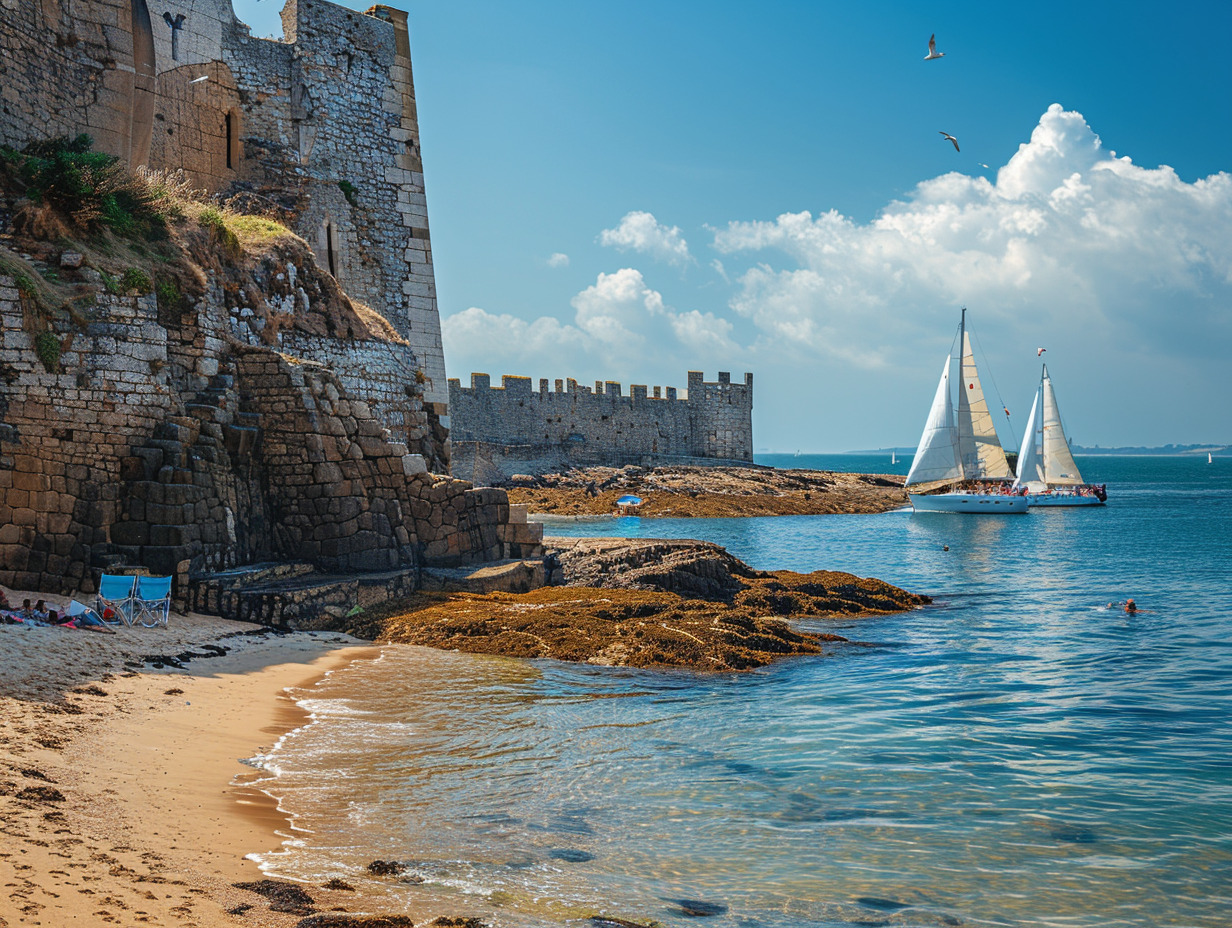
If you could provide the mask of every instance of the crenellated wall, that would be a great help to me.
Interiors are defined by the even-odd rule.
[[[752,462],[752,374],[746,374],[743,383],[732,383],[729,372],[720,372],[716,382],[705,382],[703,372],[688,372],[688,394],[680,396],[676,389],[633,385],[626,396],[617,382],[596,382],[593,389],[571,380],[556,380],[554,391],[543,378],[535,391],[530,378],[504,375],[501,387],[492,387],[488,374],[472,373],[470,387],[463,387],[458,379],[450,381],[454,475],[482,482],[496,482],[515,473],[547,473],[578,466],[660,462],[725,463]]]

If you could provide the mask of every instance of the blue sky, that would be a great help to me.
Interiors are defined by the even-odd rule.
[[[1070,437],[1084,445],[1232,442],[1232,165],[1232,3],[845,4],[822,2],[437,2],[407,2],[448,375],[466,380],[470,371],[684,386],[687,370],[755,372],[755,444],[759,449],[828,451],[915,444],[964,303],[987,365],[986,388],[1015,414],[1002,440],[1015,447],[1038,379],[1036,347],[1045,346]],[[278,34],[278,0],[235,0],[236,14],[259,35]],[[931,32],[946,58],[923,62]],[[938,133],[957,136],[959,153]]]

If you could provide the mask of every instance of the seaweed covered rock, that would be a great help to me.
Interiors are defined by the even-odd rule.
[[[551,539],[565,584],[524,594],[444,592],[419,595],[358,616],[347,630],[358,636],[469,652],[639,667],[686,667],[702,670],[726,671],[754,669],[782,657],[822,653],[824,642],[847,640],[841,636],[796,630],[785,619],[797,617],[874,615],[909,610],[931,601],[880,581],[827,570],[806,574],[755,571],[717,545],[704,542],[612,539]]]

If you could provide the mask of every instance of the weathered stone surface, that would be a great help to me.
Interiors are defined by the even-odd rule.
[[[190,578],[266,559],[303,558],[325,570],[376,571],[416,566],[420,562],[466,563],[508,556],[533,556],[541,552],[538,536],[525,533],[497,539],[499,525],[509,512],[504,490],[474,490],[470,483],[428,473],[425,461],[386,431],[364,401],[353,401],[344,382],[324,364],[302,362],[267,347],[231,342],[222,372],[204,380],[196,362],[226,322],[225,293],[213,288],[179,324],[163,325],[152,298],[103,297],[84,331],[77,332],[58,372],[47,372],[30,347],[15,352],[9,365],[20,374],[0,404],[0,583],[68,593],[90,584],[95,572],[124,564],[174,576],[177,595],[185,596]],[[153,378],[122,383],[108,378],[115,352],[130,342],[142,340],[139,355],[165,358],[171,371],[154,394],[144,391]],[[15,290],[14,299],[0,302],[0,340],[24,324]],[[336,405],[348,411],[344,419],[327,411]],[[244,426],[219,425],[225,415]],[[271,608],[268,619],[281,622],[281,612]]]
[[[556,380],[554,392],[544,378],[535,392],[528,377],[502,376],[502,386],[493,388],[488,374],[472,374],[470,387],[463,387],[458,379],[450,379],[452,473],[481,483],[499,483],[520,476],[557,472],[574,466],[664,463],[752,463],[752,374],[746,374],[743,383],[732,383],[729,372],[720,372],[718,382],[706,383],[702,372],[689,372],[687,398],[680,398],[672,387],[663,396],[658,386],[650,396],[645,386],[634,385],[625,397],[619,383],[596,383],[593,390],[572,380]]]
[[[439,469],[447,467],[448,397],[435,288],[406,14],[381,6],[364,15],[331,3],[297,3],[288,7],[285,42],[253,37],[224,0],[197,0],[178,30],[154,28],[150,44],[134,41],[135,8],[125,0],[83,0],[72,5],[6,2],[0,34],[0,143],[20,149],[34,140],[90,133],[97,147],[135,166],[185,172],[190,183],[238,206],[278,215],[303,236],[330,274],[343,281],[354,298],[370,307],[396,343],[381,352],[356,353],[339,318],[315,312],[320,295],[296,263],[281,269],[263,295],[237,294],[227,307],[226,335],[316,358],[332,365],[356,398]],[[217,373],[215,352],[206,351],[194,369],[205,378]],[[289,328],[252,307],[262,303],[300,323]],[[116,369],[140,375],[140,359],[117,358]],[[81,264],[72,250],[60,258],[68,270]]]

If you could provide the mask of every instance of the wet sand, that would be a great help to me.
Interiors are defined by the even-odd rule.
[[[377,652],[367,643],[339,634],[245,635],[259,627],[210,617],[173,615],[169,629],[122,628],[114,635],[71,629],[0,626],[0,757],[0,926],[85,924],[235,926],[291,926],[301,916],[271,912],[266,899],[230,884],[263,878],[246,854],[277,848],[290,825],[266,795],[241,783],[256,773],[241,763],[305,720],[284,689],[313,682],[329,670]],[[148,655],[174,655],[211,644],[231,648],[225,655],[195,658],[179,669],[136,664]],[[319,909],[354,901],[314,889]],[[244,906],[242,921],[227,911]]]

